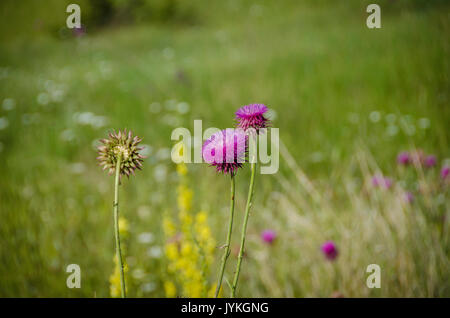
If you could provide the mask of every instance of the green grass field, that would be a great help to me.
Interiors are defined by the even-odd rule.
[[[91,30],[79,38],[64,33],[33,30],[34,17],[23,4],[14,9],[4,3],[1,17],[0,76],[0,297],[109,297],[114,251],[112,211],[113,178],[102,172],[95,159],[97,142],[111,130],[127,128],[143,138],[147,155],[143,171],[123,183],[121,190],[121,213],[129,222],[129,236],[126,241],[128,293],[133,297],[165,297],[164,285],[167,278],[167,260],[164,252],[163,217],[177,215],[177,186],[180,181],[170,157],[172,129],[185,126],[192,131],[194,119],[203,119],[203,127],[233,127],[236,108],[251,103],[264,103],[272,109],[273,126],[279,128],[283,145],[278,174],[258,175],[253,209],[249,222],[247,244],[238,295],[244,297],[328,297],[337,291],[347,297],[450,297],[449,183],[441,180],[439,170],[450,161],[449,52],[450,6],[442,1],[380,1],[382,29],[367,29],[366,1],[256,1],[196,1],[192,6],[195,18],[188,22],[114,24]],[[229,179],[215,174],[206,164],[189,164],[188,183],[193,192],[193,211],[206,210],[217,246],[224,245],[228,207]],[[400,151],[417,149],[438,157],[436,168],[398,167],[396,157]],[[233,245],[237,247],[249,179],[248,167],[237,175],[237,201]],[[366,266],[373,263],[381,266],[381,289],[369,289],[366,285]],[[81,289],[67,289],[67,264],[80,264],[82,276]],[[332,238],[340,251],[335,262],[327,262],[319,250],[322,243]],[[395,181],[390,190],[372,189],[371,176],[381,172]],[[37,12],[45,19],[54,15],[64,29],[65,5],[56,10]],[[271,228],[279,234],[273,246],[262,243],[259,232]],[[222,250],[216,247],[208,279],[214,283]],[[237,256],[232,252],[225,275],[231,280]],[[416,200],[406,205],[401,198],[405,190],[414,191]],[[224,286],[223,296],[229,296],[228,286]]]

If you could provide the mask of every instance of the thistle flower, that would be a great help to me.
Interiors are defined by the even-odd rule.
[[[389,189],[392,185],[392,181],[390,178],[381,176],[373,176],[372,181],[373,186],[376,187],[384,187],[385,189]]]
[[[404,193],[404,199],[406,203],[412,203],[414,200],[414,196],[411,192],[408,192]]]
[[[437,161],[436,156],[432,155],[428,155],[425,159],[424,162],[425,166],[430,168],[434,166],[435,166]]]
[[[407,152],[402,152],[397,156],[397,160],[398,164],[403,165],[407,165],[411,162],[411,158],[409,153]]]
[[[249,104],[251,105],[246,105],[238,109],[235,114],[237,122],[237,127],[246,130],[249,128],[253,128],[259,133],[260,128],[266,128],[270,126],[270,122],[264,115],[268,109],[264,104]]]
[[[445,180],[450,174],[450,166],[444,166],[441,170],[441,178]]]
[[[265,243],[272,244],[276,238],[277,236],[276,232],[272,230],[264,230],[261,234],[261,238]]]
[[[126,128],[125,130],[116,132],[109,133],[109,138],[99,140],[104,145],[98,146],[98,151],[99,155],[97,159],[104,170],[108,169],[109,176],[115,173],[116,166],[119,156],[121,157],[120,168],[120,176],[125,175],[129,177],[132,173],[134,176],[136,168],[141,170],[144,157],[138,153],[144,148],[137,145],[143,140],[137,136],[133,136],[131,131],[127,132]]]
[[[338,250],[335,243],[332,241],[327,241],[322,245],[321,249],[323,253],[328,260],[334,260],[338,255]]]
[[[246,160],[248,137],[242,129],[233,129],[229,128],[213,134],[208,140],[206,140],[202,148],[203,159],[212,166],[215,166],[217,172],[228,173],[234,175]]]

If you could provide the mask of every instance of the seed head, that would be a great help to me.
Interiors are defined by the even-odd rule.
[[[121,157],[120,170],[120,177],[125,174],[128,178],[132,173],[134,176],[136,168],[141,170],[144,157],[138,153],[144,148],[137,145],[143,140],[137,136],[133,137],[132,132],[126,130],[109,133],[109,138],[99,140],[103,144],[97,148],[99,155],[97,159],[104,170],[108,169],[109,176],[115,173],[117,163],[119,156]]]

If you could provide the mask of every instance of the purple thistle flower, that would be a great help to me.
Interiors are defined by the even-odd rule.
[[[133,137],[132,132],[126,130],[109,133],[109,138],[99,140],[103,145],[97,147],[99,156],[98,155],[97,159],[104,170],[108,169],[108,172],[111,176],[115,171],[119,154],[121,156],[120,173],[120,177],[126,174],[128,178],[132,173],[134,176],[136,168],[142,170],[142,162],[145,157],[138,153],[144,148],[137,145],[143,140],[137,136]]]
[[[247,149],[248,145],[247,143],[248,137],[242,129],[236,129],[228,128],[214,134],[207,140],[203,143],[202,151],[203,159],[212,166],[215,166],[217,172],[235,174],[238,168],[242,167],[242,165],[246,160]]]
[[[86,31],[85,27],[82,25],[78,28],[74,28],[72,29],[73,31],[74,36],[79,37],[83,36],[84,34],[85,36]]]
[[[428,168],[435,166],[437,161],[436,156],[432,155],[430,155],[426,157],[424,161],[426,167],[430,167]]]
[[[266,128],[270,126],[270,122],[264,115],[268,109],[264,104],[249,104],[251,105],[246,105],[238,109],[235,114],[237,122],[237,127],[241,128],[245,131],[250,128],[254,128],[258,133],[261,128]]]
[[[402,152],[397,156],[397,160],[398,164],[404,165],[408,165],[411,161],[411,158],[409,153],[407,152]]]
[[[323,253],[328,260],[334,260],[338,255],[338,250],[335,243],[331,240],[326,242],[321,246],[321,249]]]
[[[264,230],[261,234],[261,238],[265,243],[272,244],[276,238],[277,236],[276,232],[272,230]]]
[[[392,185],[392,181],[390,178],[381,176],[373,176],[372,181],[373,186],[376,187],[384,187],[385,189],[389,189]]]
[[[414,200],[414,195],[410,192],[406,192],[404,195],[404,199],[406,203],[412,203]]]
[[[441,171],[441,175],[442,179],[446,179],[450,174],[450,166],[446,166],[442,167]]]

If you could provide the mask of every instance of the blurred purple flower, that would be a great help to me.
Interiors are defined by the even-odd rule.
[[[246,130],[249,128],[254,128],[258,133],[261,128],[267,128],[270,124],[269,120],[264,116],[268,109],[264,104],[249,104],[251,105],[246,105],[238,109],[235,114],[237,122],[237,127]]]
[[[373,186],[376,187],[384,187],[385,189],[389,189],[392,185],[392,181],[390,178],[381,176],[373,176],[372,181]]]
[[[84,34],[85,36],[86,30],[85,28],[82,24],[81,27],[77,28],[73,28],[72,31],[74,36],[79,37],[83,36]]]
[[[411,158],[409,153],[407,152],[402,152],[397,156],[397,160],[398,164],[404,165],[408,165],[411,161]]]
[[[335,243],[332,241],[326,241],[321,247],[321,249],[325,256],[328,260],[334,260],[338,255],[338,250]]]
[[[446,166],[442,167],[441,171],[441,175],[442,179],[446,179],[450,174],[450,166]]]
[[[426,167],[431,167],[435,166],[437,161],[436,156],[432,155],[428,155],[425,159],[424,162]]]
[[[228,129],[220,131],[212,135],[209,139],[204,142],[202,149],[202,153],[204,160],[212,166],[215,166],[217,172],[235,174],[238,168],[240,168],[246,159],[247,147],[247,141],[248,137],[242,129],[236,129],[228,128]]]
[[[414,196],[411,192],[407,192],[404,194],[404,198],[405,202],[410,203],[412,203],[414,200]]]
[[[265,243],[272,244],[275,239],[276,239],[277,235],[275,231],[271,230],[264,230],[261,234],[261,238]]]

